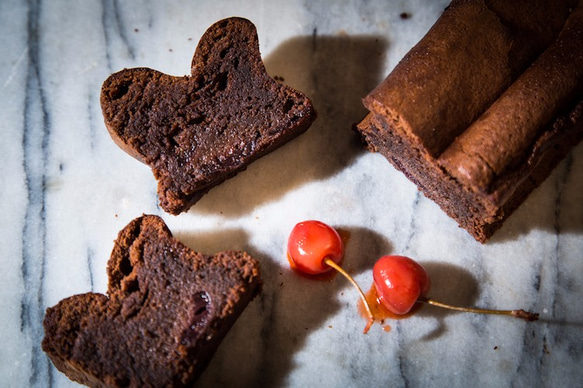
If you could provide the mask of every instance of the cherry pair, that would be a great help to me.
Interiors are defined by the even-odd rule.
[[[423,267],[411,258],[395,255],[388,255],[380,258],[373,267],[374,286],[378,296],[378,302],[391,312],[397,315],[403,315],[408,313],[416,303],[422,302],[445,308],[467,312],[491,314],[508,315],[531,321],[538,319],[538,314],[527,312],[523,310],[495,310],[459,307],[449,305],[435,301],[427,297],[431,284],[429,276]],[[368,322],[364,330],[365,334],[374,322],[375,318],[363,292],[353,278],[340,267],[344,254],[344,243],[336,230],[328,225],[319,221],[309,220],[297,224],[292,230],[288,240],[287,254],[290,262],[296,270],[312,275],[322,274],[333,269],[337,270],[352,283],[359,292],[368,316]]]

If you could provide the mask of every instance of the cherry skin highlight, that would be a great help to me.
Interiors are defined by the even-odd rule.
[[[313,220],[308,220],[297,224],[291,231],[288,241],[287,250],[288,256],[298,271],[313,275],[321,274],[329,271],[333,268],[325,262],[327,258],[338,264],[341,262],[344,254],[344,248],[342,240],[337,231],[333,228],[319,221]]]
[[[425,298],[430,288],[430,279],[426,271],[420,264],[408,257],[395,255],[388,255],[380,258],[375,264],[373,268],[373,273],[374,285],[377,291],[379,301],[391,312],[398,315],[402,315],[408,313],[421,298]]]

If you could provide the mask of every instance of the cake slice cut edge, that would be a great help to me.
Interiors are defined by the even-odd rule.
[[[256,28],[249,20],[236,17],[219,20],[207,30],[198,43],[191,64],[191,75],[175,77],[147,68],[125,69],[113,74],[103,82],[100,99],[105,125],[114,141],[127,153],[150,166],[157,181],[160,205],[166,212],[177,215],[187,210],[212,188],[245,169],[253,161],[283,145],[307,130],[316,118],[317,114],[310,99],[303,93],[280,83],[268,75],[262,62]]]
[[[73,380],[92,387],[113,386],[190,386],[202,373],[226,334],[249,303],[262,289],[259,263],[246,253],[238,251],[223,251],[211,256],[194,252],[174,238],[160,217],[145,215],[132,221],[119,233],[107,268],[109,279],[107,295],[92,292],[68,297],[46,311],[44,322],[45,335],[41,345],[57,369]]]

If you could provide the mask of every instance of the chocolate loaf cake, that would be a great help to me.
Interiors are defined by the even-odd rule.
[[[583,137],[583,6],[574,1],[472,1],[453,1],[429,32],[403,59],[380,85],[364,98],[364,104],[370,113],[357,127],[371,151],[379,152],[416,184],[419,189],[480,242],[486,242],[508,217],[549,174],[558,163]]]
[[[250,21],[240,18],[228,18],[220,21],[211,26],[200,40],[193,57],[190,76],[176,77],[145,68],[126,69],[112,75],[102,85],[101,104],[106,127],[114,140],[123,150],[151,167],[158,184],[158,193],[161,208],[172,214],[178,214],[187,210],[211,188],[244,169],[254,160],[280,146],[308,129],[317,116],[311,102],[304,94],[277,82],[267,74],[261,59],[255,26]]]
[[[261,284],[258,263],[244,252],[227,251],[208,256],[193,252],[174,238],[162,220],[155,216],[144,216],[134,220],[119,233],[107,268],[109,279],[107,295],[88,293],[67,298],[47,310],[44,321],[45,335],[41,346],[56,367],[74,381],[93,387],[179,387],[190,386],[205,368],[224,336],[247,305],[260,290]]]

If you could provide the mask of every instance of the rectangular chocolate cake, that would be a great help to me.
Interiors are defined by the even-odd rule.
[[[422,40],[408,53],[383,82],[364,98],[364,105],[370,112],[357,127],[371,151],[380,153],[417,185],[424,195],[436,202],[443,210],[480,242],[486,242],[506,219],[549,174],[561,160],[583,137],[583,2],[554,0],[512,1],[454,0]]]

